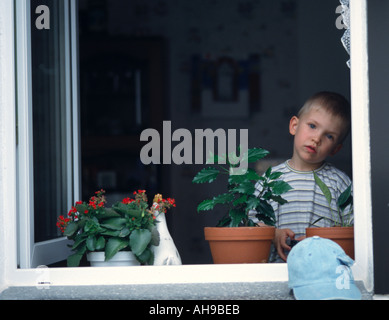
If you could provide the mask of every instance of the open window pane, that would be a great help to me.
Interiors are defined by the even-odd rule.
[[[74,2],[49,0],[45,1],[16,1],[17,31],[16,43],[18,67],[17,71],[18,101],[18,142],[19,208],[19,264],[21,268],[34,267],[41,264],[48,264],[65,259],[70,249],[66,246],[67,240],[56,227],[57,216],[66,213],[75,199],[77,177],[75,166],[78,155],[75,146],[75,140],[78,136],[77,131],[77,100],[73,97],[78,92],[72,89],[76,75],[72,55],[75,50],[71,45],[71,31],[74,32],[71,16],[75,14]]]
[[[32,99],[33,121],[33,151],[34,173],[34,224],[35,228],[34,237],[35,242],[48,240],[60,236],[56,227],[56,221],[58,214],[65,213],[68,208],[68,186],[72,181],[68,179],[68,171],[72,169],[69,154],[69,146],[71,142],[71,135],[68,134],[70,121],[70,115],[67,102],[66,91],[65,56],[66,52],[65,43],[65,23],[63,15],[64,9],[64,1],[46,1],[47,6],[50,10],[51,17],[49,30],[35,28],[31,28],[32,70]],[[39,0],[31,0],[31,6],[32,22],[36,17],[35,9],[43,2]]]

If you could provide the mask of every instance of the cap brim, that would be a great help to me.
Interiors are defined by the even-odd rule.
[[[318,283],[310,285],[302,286],[293,288],[294,297],[298,300],[361,300],[361,292],[353,281],[352,283],[350,283],[348,288],[344,288],[338,289],[335,283]]]

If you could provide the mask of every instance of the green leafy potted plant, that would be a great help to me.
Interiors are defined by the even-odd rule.
[[[205,237],[209,242],[214,263],[252,263],[267,262],[271,243],[274,237],[275,213],[269,201],[273,200],[281,204],[288,202],[280,196],[291,189],[290,185],[279,179],[282,173],[278,172],[273,172],[270,166],[262,177],[253,168],[248,168],[239,174],[236,170],[244,160],[247,164],[256,162],[270,154],[267,150],[260,148],[251,148],[237,161],[230,162],[231,154],[227,159],[226,155],[210,157],[215,165],[204,168],[195,175],[192,183],[211,183],[220,177],[224,177],[226,182],[226,192],[203,201],[197,207],[198,211],[212,210],[217,205],[224,205],[227,209],[225,214],[219,221],[216,227],[208,227],[204,229]],[[255,218],[262,222],[261,227],[255,222]],[[256,183],[260,191],[256,192]],[[226,166],[219,164],[223,162]]]
[[[333,198],[328,186],[319,178],[314,171],[314,178],[316,183],[324,194],[331,211],[333,225],[330,227],[315,227],[316,223],[324,218],[323,216],[312,223],[312,227],[306,228],[306,237],[317,236],[330,239],[339,244],[350,257],[354,260],[354,233],[353,206],[352,185],[350,184],[340,195],[338,199],[336,199],[337,210],[335,212],[332,208],[331,205]]]
[[[75,241],[71,249],[75,252],[67,258],[67,263],[69,267],[79,266],[82,257],[87,254],[88,259],[92,259],[93,252],[103,256],[103,261],[112,261],[122,252],[131,258],[132,257],[133,262],[129,262],[130,265],[137,264],[153,264],[153,252],[150,246],[158,246],[159,242],[159,236],[156,226],[156,219],[155,215],[156,211],[165,210],[174,205],[174,198],[169,201],[162,199],[149,208],[147,197],[145,190],[140,190],[134,192],[134,197],[128,197],[116,203],[110,208],[105,207],[106,200],[104,195],[105,191],[101,190],[87,202],[77,201],[68,213],[67,217],[60,216],[58,220],[57,225],[63,233],[69,239]]]

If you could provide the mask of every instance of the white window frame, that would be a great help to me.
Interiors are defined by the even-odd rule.
[[[366,0],[351,0],[350,8],[351,16],[351,82],[352,126],[358,130],[352,130],[353,152],[353,176],[355,199],[355,263],[353,267],[354,279],[362,281],[369,292],[373,290],[372,212],[371,200],[369,112],[367,30]],[[14,32],[12,28],[14,16],[13,0],[0,0],[0,18],[4,19],[0,29],[5,36],[0,37],[0,48],[5,48],[1,57],[6,63],[0,62],[3,78],[0,83],[3,87],[0,93],[0,105],[7,105],[8,110],[0,109],[1,128],[0,137],[0,147],[7,152],[7,157],[1,157],[0,176],[0,190],[5,201],[0,205],[0,264],[5,267],[0,273],[0,285],[15,286],[36,286],[42,277],[42,269],[17,269],[17,231],[18,224],[15,213],[17,208],[17,184],[15,158],[15,129],[11,123],[15,123],[15,87]],[[193,265],[169,266],[115,267],[114,272],[112,268],[51,268],[44,270],[51,285],[81,285],[191,283],[288,281],[287,264],[240,264],[238,265]]]

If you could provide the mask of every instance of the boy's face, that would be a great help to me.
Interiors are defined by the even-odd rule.
[[[335,154],[340,150],[342,146],[339,141],[343,132],[343,123],[340,118],[330,114],[321,108],[312,107],[308,112],[304,114],[299,118],[295,116],[291,118],[289,129],[291,134],[295,136],[294,141],[294,145],[293,156],[290,163],[294,169],[304,171],[310,171],[319,168],[327,157]]]

